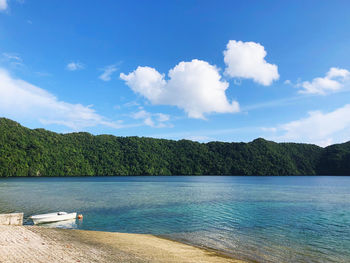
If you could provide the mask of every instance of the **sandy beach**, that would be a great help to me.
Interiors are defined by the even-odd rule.
[[[33,226],[0,226],[0,263],[19,262],[33,263],[42,262],[194,262],[209,262],[222,263],[226,262],[237,263],[243,263],[243,261],[230,258],[216,252],[192,246],[150,235],[142,234],[113,233],[109,232],[87,231],[77,230],[57,229]]]

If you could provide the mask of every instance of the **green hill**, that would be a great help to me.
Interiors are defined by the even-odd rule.
[[[311,175],[318,174],[341,175],[350,174],[350,142],[322,148],[315,145],[290,143],[276,143],[259,138],[249,143],[228,143],[218,142],[200,143],[187,140],[174,141],[170,140],[139,137],[119,137],[108,135],[102,135],[94,136],[88,133],[80,133],[60,134],[41,129],[28,129],[13,121],[0,117],[0,177],[19,176],[80,176],[109,175]]]

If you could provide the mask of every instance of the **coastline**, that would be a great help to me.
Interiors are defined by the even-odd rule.
[[[232,258],[224,254],[209,248],[202,248],[156,236],[147,234],[136,234],[94,231],[49,228],[34,226],[0,226],[0,262],[6,263],[15,262],[186,262],[247,263],[244,261]]]

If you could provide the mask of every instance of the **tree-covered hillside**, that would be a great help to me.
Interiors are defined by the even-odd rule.
[[[315,145],[288,143],[274,143],[260,138],[249,143],[227,143],[219,142],[201,143],[185,140],[175,141],[171,140],[133,137],[119,137],[108,135],[93,136],[87,133],[81,133],[59,134],[42,129],[28,129],[13,121],[0,117],[0,176],[4,177],[13,176],[73,176],[114,175],[303,175],[326,174],[350,174],[350,143],[330,146],[324,149]]]

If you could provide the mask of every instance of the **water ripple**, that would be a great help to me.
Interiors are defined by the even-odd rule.
[[[0,212],[24,212],[26,221],[30,215],[55,211],[76,211],[84,214],[84,221],[54,226],[59,227],[111,231],[158,234],[200,246],[216,248],[242,259],[261,262],[337,262],[341,263],[350,262],[350,177],[194,177],[123,177],[99,178],[22,178],[0,179]]]

